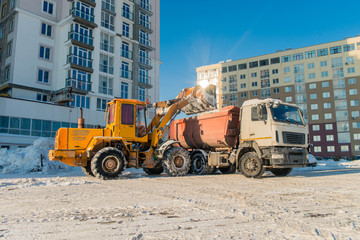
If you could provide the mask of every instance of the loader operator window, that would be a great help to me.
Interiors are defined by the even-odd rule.
[[[121,123],[125,125],[133,125],[134,123],[134,105],[130,104],[122,104],[121,109]]]
[[[108,112],[108,124],[110,124],[114,122],[115,112],[115,104],[113,104],[109,107]]]
[[[146,128],[147,130],[146,123],[146,110],[145,106],[137,105],[136,118],[136,136],[139,137],[144,137],[146,134]]]

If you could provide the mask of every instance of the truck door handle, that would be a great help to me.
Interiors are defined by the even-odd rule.
[[[254,136],[256,134],[254,133],[250,133],[250,136]]]

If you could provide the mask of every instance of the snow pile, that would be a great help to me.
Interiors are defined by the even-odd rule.
[[[19,148],[15,150],[1,149],[0,152],[0,173],[8,174],[11,173],[27,173],[32,172],[41,171],[45,173],[53,173],[57,172],[61,169],[65,170],[71,168],[66,165],[58,162],[57,161],[53,162],[49,161],[48,156],[49,149],[53,149],[54,145],[53,140],[46,138],[39,138],[32,143],[34,144],[25,148]],[[41,155],[43,159],[43,166],[41,166]]]
[[[359,160],[351,161],[340,159],[339,161],[335,161],[331,159],[327,160],[318,161],[316,166],[315,169],[317,170],[321,170],[336,169],[341,168],[341,169],[345,168],[349,168],[360,167],[360,162]]]

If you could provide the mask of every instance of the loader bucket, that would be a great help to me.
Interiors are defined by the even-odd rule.
[[[186,114],[188,115],[215,110],[216,108],[216,86],[214,85],[209,85],[205,88],[203,88],[199,85],[196,86],[192,88],[185,89],[182,91],[185,91],[185,96],[180,96],[181,94],[176,98],[185,98],[188,100],[188,104],[184,106],[181,110]],[[187,91],[191,91],[190,93]]]

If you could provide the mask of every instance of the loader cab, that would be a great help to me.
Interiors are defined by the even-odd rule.
[[[111,130],[113,137],[121,137],[125,139],[125,141],[142,142],[147,142],[148,138],[146,130],[147,130],[146,113],[146,103],[137,100],[127,99],[115,99],[108,103],[106,113],[107,129]]]

